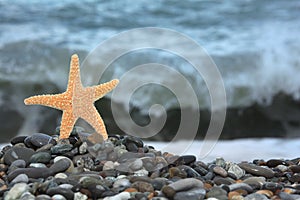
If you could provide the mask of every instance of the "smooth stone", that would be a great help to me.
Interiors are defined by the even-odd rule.
[[[245,170],[247,172],[251,174],[259,176],[263,176],[267,178],[273,178],[275,174],[274,171],[269,168],[265,167],[258,166],[253,164],[245,163],[241,163],[239,164],[238,165],[238,166]]]
[[[217,165],[214,167],[213,168],[213,172],[223,177],[227,177],[228,174],[226,170],[223,168]]]
[[[52,200],[52,199],[49,195],[43,194],[36,196],[35,200]]]
[[[229,176],[230,176],[235,179],[239,179],[243,177],[245,174],[245,170],[244,170],[237,165],[238,164],[230,163],[229,165],[228,172]]]
[[[188,178],[184,179],[181,179],[168,185],[169,187],[173,188],[176,192],[184,190],[188,190],[194,188],[203,188],[203,184],[202,181],[199,180],[194,178]]]
[[[208,172],[206,169],[201,166],[197,166],[193,168],[195,169],[194,170],[198,172],[201,176],[205,176]]]
[[[131,143],[137,144],[135,145],[138,147],[143,147],[144,145],[143,141],[141,141],[143,140],[137,137],[131,136],[125,136],[125,137],[122,142],[122,145],[123,143],[126,147],[126,144]]]
[[[68,183],[63,183],[65,184],[60,184],[58,187],[66,189],[72,189],[74,186],[73,185]]]
[[[282,172],[284,172],[288,170],[290,168],[287,166],[283,165],[279,165],[275,167],[280,170]]]
[[[40,152],[33,154],[30,159],[30,163],[44,163],[44,164],[48,163],[51,159],[51,154],[47,152]]]
[[[228,199],[227,195],[227,191],[226,191],[220,187],[215,186],[213,187],[206,193],[206,197],[208,198],[212,197],[216,198],[220,200],[226,200]]]
[[[7,173],[9,173],[19,168],[23,168],[26,167],[26,162],[24,160],[20,159],[13,161],[9,167]]]
[[[137,181],[135,182],[130,186],[134,188],[135,188],[140,192],[144,193],[145,192],[154,192],[154,188],[153,187],[150,183],[141,181]]]
[[[35,200],[35,196],[29,192],[26,192],[22,194],[20,198],[20,200]]]
[[[135,171],[140,170],[143,166],[143,161],[139,158],[136,159],[132,162],[130,162],[129,167],[131,170]]]
[[[102,200],[126,200],[130,199],[130,193],[128,192],[122,192],[113,196],[106,197]]]
[[[64,196],[59,194],[56,194],[52,196],[52,200],[67,200]]]
[[[189,165],[196,161],[196,157],[193,155],[182,155],[184,156],[180,156],[174,163],[174,164],[179,165]]]
[[[35,151],[29,148],[23,147],[19,147],[15,146],[5,152],[3,159],[4,159],[4,163],[8,165],[11,165],[12,162],[16,160],[20,159],[24,160],[28,165],[31,156],[35,153]]]
[[[200,200],[204,199],[206,193],[205,189],[199,188],[196,188],[186,191],[177,192],[174,196],[174,200],[180,200],[184,199],[193,200]]]
[[[72,160],[67,157],[63,156],[59,156],[55,157],[53,161],[54,161],[54,163],[58,162],[58,161],[63,159],[69,162],[70,165],[69,166],[66,170],[66,172],[68,172],[72,173],[74,170],[74,165]]]
[[[121,190],[125,190],[125,189],[130,187],[131,185],[130,181],[128,179],[124,178],[116,180],[113,184],[113,188],[119,188]]]
[[[15,184],[16,183],[28,183],[29,179],[27,175],[25,174],[20,174],[12,180],[11,183]]]
[[[248,178],[244,180],[243,179],[243,183],[245,183],[251,186],[252,188],[261,189],[262,187],[266,182],[266,178],[264,177],[250,177]]]
[[[15,200],[21,197],[22,194],[28,191],[29,191],[29,186],[25,183],[18,183],[16,184],[10,189],[6,195],[5,194],[4,200]]]
[[[217,177],[214,177],[213,182],[217,185],[223,185],[221,184],[229,185],[234,183],[234,182],[231,178],[231,180],[228,178],[224,178],[219,176],[215,176]]]
[[[54,154],[63,154],[68,152],[72,150],[73,146],[74,145],[68,144],[58,144],[56,145],[51,147],[51,153]]]
[[[81,178],[80,178],[79,182],[83,188],[89,188],[90,186],[97,185],[102,185],[103,183],[103,179],[102,181],[101,176],[95,177],[85,176]]]
[[[13,138],[12,138],[10,142],[11,142],[12,145],[14,145],[18,143],[24,143],[24,140],[28,137],[26,136],[17,136]]]
[[[84,194],[81,193],[81,192],[78,192],[74,193],[74,200],[88,200],[88,196]]]
[[[266,189],[272,191],[274,193],[276,193],[276,191],[281,190],[283,187],[281,184],[272,182],[265,182],[267,183],[263,184],[262,189]]]
[[[70,189],[68,189],[60,187],[51,187],[53,188],[49,188],[46,192],[47,195],[51,196],[59,194],[63,196],[68,200],[73,200],[74,196],[74,192]]]
[[[34,133],[34,134],[30,136],[25,140],[29,140],[30,143],[36,147],[39,148],[45,145],[50,144],[56,144],[56,142],[51,136],[41,133]]]
[[[267,166],[271,168],[275,167],[279,165],[287,165],[287,164],[284,160],[276,159],[271,159],[267,161],[266,164]]]
[[[189,166],[185,165],[180,165],[182,166],[178,166],[177,168],[182,171],[185,172],[187,177],[190,178],[200,177],[201,175],[199,173]]]
[[[156,190],[160,190],[162,189],[165,184],[166,186],[166,184],[168,180],[169,179],[165,178],[157,177],[159,178],[152,179],[151,183],[154,189]]]
[[[295,196],[284,192],[279,192],[278,196],[283,200],[296,200],[300,199],[299,196],[300,195]]]
[[[253,188],[249,185],[245,183],[237,183],[229,185],[229,187],[230,191],[241,190],[245,190],[249,193],[252,193],[253,192]]]
[[[68,175],[64,173],[58,173],[53,177],[56,178],[64,179],[68,178]]]
[[[264,195],[256,193],[251,193],[253,194],[250,194],[245,197],[244,196],[244,200],[266,200],[270,199],[268,198]]]
[[[300,173],[300,165],[292,165],[290,167],[289,165],[289,169],[293,172],[296,173]]]
[[[110,161],[107,161],[104,163],[103,170],[111,170],[115,168],[115,166],[114,162]]]

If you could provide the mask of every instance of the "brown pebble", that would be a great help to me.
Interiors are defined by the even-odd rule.
[[[138,191],[143,193],[144,192],[154,192],[154,188],[153,187],[150,183],[141,181],[137,181],[133,183],[132,186],[132,187],[137,189]]]
[[[137,192],[139,191],[135,188],[127,188],[127,189],[123,191],[125,192],[129,192],[130,193]]]
[[[272,191],[268,190],[259,190],[257,191],[256,192],[256,193],[265,195],[266,196],[270,198],[274,195]]]
[[[226,170],[219,166],[215,166],[213,169],[214,173],[215,173],[223,177],[227,177],[228,174]]]
[[[235,198],[242,195],[240,193],[236,191],[231,191],[233,192],[229,192],[228,195],[228,199],[230,200],[237,199]]]
[[[162,191],[167,198],[173,199],[173,198],[176,193],[176,192],[172,187],[168,186],[164,186],[162,189]]]

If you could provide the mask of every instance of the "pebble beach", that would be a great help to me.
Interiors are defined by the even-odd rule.
[[[158,200],[187,198],[191,200],[206,199],[243,199],[248,200],[253,199],[257,200],[272,199],[300,199],[300,158],[280,158],[256,159],[250,160],[245,157],[242,161],[233,161],[225,156],[212,157],[214,153],[208,158],[200,160],[196,154],[188,154],[178,155],[159,150],[162,146],[155,147],[139,138],[131,136],[110,135],[108,140],[104,141],[96,137],[91,141],[86,133],[81,131],[80,127],[75,127],[69,139],[65,140],[58,140],[58,134],[48,135],[41,133],[36,133],[29,136],[18,136],[11,139],[10,144],[3,146],[0,155],[0,198],[6,200],[19,199],[23,200],[28,199],[42,200],[52,199],[56,200],[113,199],[154,199]]]

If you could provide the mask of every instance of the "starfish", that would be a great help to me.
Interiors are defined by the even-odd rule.
[[[96,86],[88,87],[83,87],[80,76],[79,59],[75,53],[71,58],[69,77],[67,89],[65,92],[58,94],[50,95],[39,95],[30,97],[25,99],[24,102],[27,105],[37,104],[47,106],[64,111],[63,112],[60,129],[60,139],[64,139],[69,137],[74,125],[79,118],[81,118],[90,124],[94,128],[96,132],[102,135],[105,140],[108,138],[106,129],[103,121],[100,115],[94,105],[95,100],[96,101],[115,88],[119,81],[118,79],[114,79],[109,82],[101,84]]]

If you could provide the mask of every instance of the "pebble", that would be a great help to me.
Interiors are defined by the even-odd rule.
[[[130,193],[128,192],[122,192],[119,194],[117,194],[113,196],[107,197],[106,197],[102,200],[128,200],[130,197]]]
[[[12,162],[16,160],[20,159],[24,160],[28,165],[31,156],[36,152],[30,148],[22,147],[15,146],[13,147],[7,151],[5,153],[3,157],[4,159],[4,163],[8,165],[11,165]]]
[[[35,133],[25,139],[26,142],[29,143],[35,147],[38,148],[48,144],[56,144],[56,142],[51,136],[41,133]]]
[[[5,195],[4,200],[15,200],[21,197],[21,195],[29,190],[29,186],[25,183],[17,183],[8,191],[9,192]]]
[[[228,199],[232,200],[253,199],[298,199],[300,191],[300,175],[299,158],[291,160],[275,159],[263,160],[257,159],[252,162],[233,163],[220,157],[208,163],[197,161],[195,155],[175,155],[171,153],[159,151],[150,146],[146,146],[141,139],[133,136],[109,136],[108,140],[103,142],[103,138],[97,143],[90,142],[90,134],[81,132],[79,136],[75,130],[68,140],[59,140],[57,135],[50,136],[39,133],[28,136],[12,138],[11,145],[4,146],[0,154],[0,199],[34,199],[38,200],[57,199],[73,199],[77,200],[98,199],[152,199],[157,200],[176,199]],[[18,193],[18,187],[24,192]]]
[[[259,176],[263,176],[267,178],[271,178],[274,177],[275,173],[270,168],[258,166],[253,164],[247,163],[241,163],[240,162],[239,167],[243,169],[247,172],[251,174]]]
[[[28,162],[33,163],[45,163],[45,164],[49,162],[51,159],[51,154],[47,152],[38,152],[34,154],[30,157],[30,161]]]
[[[196,189],[192,189],[187,191],[177,192],[174,196],[174,200],[180,200],[184,199],[193,200],[199,200],[204,199],[206,193],[205,189],[199,188],[194,188]]]
[[[25,174],[20,174],[14,178],[14,179],[10,182],[14,184],[17,183],[28,183],[29,180],[27,175]]]

